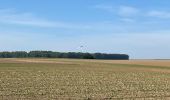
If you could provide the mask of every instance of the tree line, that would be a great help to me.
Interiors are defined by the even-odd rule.
[[[129,58],[130,57],[126,54],[114,54],[98,53],[89,53],[73,52],[61,52],[45,51],[32,51],[28,52],[24,51],[19,51],[11,52],[5,51],[7,52],[0,52],[0,58],[70,58],[85,59],[106,59],[121,60],[128,60]]]

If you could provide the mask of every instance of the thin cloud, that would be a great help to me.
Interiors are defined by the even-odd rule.
[[[149,13],[147,15],[152,17],[163,18],[170,18],[170,12],[162,11],[158,11],[154,10],[154,11],[147,12]]]
[[[127,17],[137,15],[139,13],[139,9],[136,8],[131,6],[123,6],[125,5],[117,7],[116,7],[109,5],[95,5],[94,8],[109,12],[114,13],[120,16],[126,16]]]
[[[137,8],[129,6],[120,6],[118,12],[119,15],[122,16],[132,16],[137,15],[137,14],[139,11]]]
[[[143,19],[156,18],[165,19],[169,19],[170,17],[170,12],[165,10],[164,11],[156,10],[152,9],[154,10],[148,10],[148,11],[138,8],[131,6],[122,5],[115,7],[111,5],[104,5],[100,4],[102,5],[95,5],[94,8],[101,10],[106,11],[112,14],[117,16],[122,22],[133,22],[138,21],[134,19]]]
[[[130,23],[134,23],[136,21],[134,19],[128,18],[121,18],[120,20],[124,22]]]
[[[39,17],[38,17],[31,13],[20,13],[14,10],[10,9],[0,9],[0,23],[7,24],[12,24],[21,25],[30,26],[39,27],[54,28],[58,28],[73,29],[89,29],[92,27],[88,25],[84,25],[78,24],[68,23],[62,22],[52,21]]]
[[[42,18],[34,15],[35,14],[29,13],[22,13],[15,11],[17,10],[7,9],[0,9],[0,23],[3,24],[9,24],[20,25],[37,27],[50,28],[57,28],[73,30],[92,30],[96,31],[101,30],[113,30],[113,26],[114,27],[116,26],[113,24],[101,22],[89,23],[71,23],[59,21],[53,21]]]
[[[114,12],[115,10],[116,9],[112,6],[108,5],[95,5],[94,8],[102,10],[109,12]]]
[[[0,12],[0,22],[3,23],[8,24],[12,24],[27,25],[32,26],[47,27],[54,27],[55,25],[54,23],[43,19],[39,18],[35,16],[31,13],[19,13],[13,10],[7,9],[1,9]]]

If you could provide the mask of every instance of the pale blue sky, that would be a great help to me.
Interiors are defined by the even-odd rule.
[[[67,52],[76,52],[80,51],[87,52],[120,53],[124,53],[129,54],[132,59],[136,58],[139,59],[166,59],[170,58],[170,6],[170,0],[0,0],[0,51],[13,51],[24,50],[28,51],[33,50],[49,50]],[[80,47],[82,44],[84,47],[82,51]]]

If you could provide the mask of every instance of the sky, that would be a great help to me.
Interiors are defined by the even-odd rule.
[[[170,59],[170,6],[170,0],[0,0],[0,51],[16,51],[47,50],[63,52],[88,52],[93,53],[97,52],[106,53],[117,53],[128,54],[131,59]],[[83,46],[83,48],[79,47]]]

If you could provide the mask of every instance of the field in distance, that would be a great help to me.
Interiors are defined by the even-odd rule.
[[[0,59],[0,99],[10,100],[21,99],[40,100],[73,99],[122,99],[129,100],[134,99],[141,100],[146,99],[150,100],[161,99],[170,100],[170,60],[131,60],[127,61],[113,60],[90,60],[68,59],[23,59]]]

